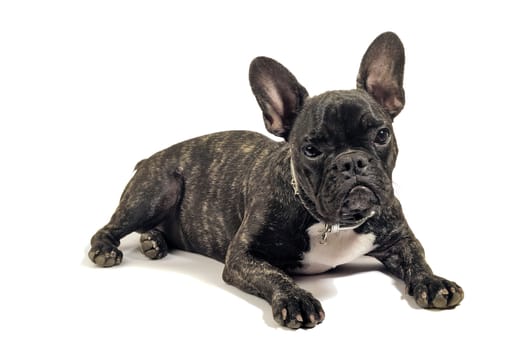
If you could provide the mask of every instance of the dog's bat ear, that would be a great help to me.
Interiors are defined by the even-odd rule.
[[[287,140],[291,128],[295,119],[302,107],[304,102],[308,96],[308,92],[286,68],[275,60],[265,57],[257,57],[252,61],[249,71],[249,79],[252,90],[262,111],[266,128],[271,133]]]
[[[403,108],[405,103],[405,96],[403,86],[403,78],[405,59],[404,48],[402,43],[398,36],[391,32],[386,32],[378,36],[371,44],[364,55],[361,63],[357,79],[357,88],[366,90],[377,102],[385,108],[392,118],[398,115]]]

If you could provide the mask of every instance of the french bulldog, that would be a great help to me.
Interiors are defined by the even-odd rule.
[[[423,249],[405,220],[400,203],[394,195],[392,177],[398,150],[392,125],[394,119],[404,107],[405,99],[403,80],[405,57],[403,45],[396,34],[387,31],[376,38],[364,54],[359,70],[356,89],[326,92],[310,98],[308,92],[285,67],[270,58],[258,57],[251,62],[249,73],[250,86],[262,111],[266,130],[285,141],[276,142],[258,133],[246,131],[220,132],[184,141],[159,152],[137,164],[135,173],[123,192],[119,205],[109,222],[92,237],[89,257],[97,266],[108,267],[122,263],[122,253],[118,248],[121,238],[133,232],[141,233],[140,242],[143,253],[151,259],[163,258],[173,248],[201,254],[224,262],[223,280],[248,293],[264,298],[271,306],[274,319],[279,324],[293,329],[314,327],[325,319],[325,313],[320,303],[313,295],[296,284],[292,275],[322,273],[364,255],[374,257],[384,264],[387,271],[405,282],[408,294],[423,308],[448,309],[458,305],[465,295],[459,285],[434,274],[426,262]]]

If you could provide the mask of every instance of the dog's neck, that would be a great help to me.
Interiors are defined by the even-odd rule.
[[[322,222],[313,212],[315,209],[314,203],[309,199],[304,197],[305,196],[298,183],[293,161],[292,156],[290,158],[291,180],[291,185],[294,191],[294,195],[299,199],[305,209],[315,218],[319,221]],[[342,225],[339,223],[333,224],[325,223],[325,231],[321,234],[319,244],[326,244],[328,237],[330,233],[336,233],[341,231],[352,230],[356,229],[368,220],[368,219],[376,214],[373,210],[367,217],[365,217],[357,223],[352,225]]]
[[[300,187],[297,178],[292,157],[292,154],[290,157],[291,185],[294,192],[295,197],[297,197],[301,203],[304,208],[317,220],[321,222],[322,221],[316,213],[315,204],[305,195],[304,191]]]

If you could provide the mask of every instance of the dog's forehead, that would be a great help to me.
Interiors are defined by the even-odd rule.
[[[371,96],[365,92],[360,90],[347,90],[343,91],[330,91],[313,97],[308,100],[303,111],[304,117],[308,119],[305,124],[308,130],[303,130],[309,134],[314,135],[322,133],[324,129],[329,128],[340,132],[347,135],[363,132],[368,129],[391,123],[391,120],[387,113],[379,106]]]

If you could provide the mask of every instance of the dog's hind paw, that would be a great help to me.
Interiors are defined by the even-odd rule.
[[[156,230],[152,230],[146,233],[141,234],[140,240],[141,250],[148,258],[153,259],[160,259],[166,256],[168,252],[167,244],[161,232]]]
[[[119,265],[122,261],[123,254],[118,248],[113,246],[101,243],[93,244],[88,254],[89,258],[93,262],[98,266],[103,267],[111,267],[117,265]]]

